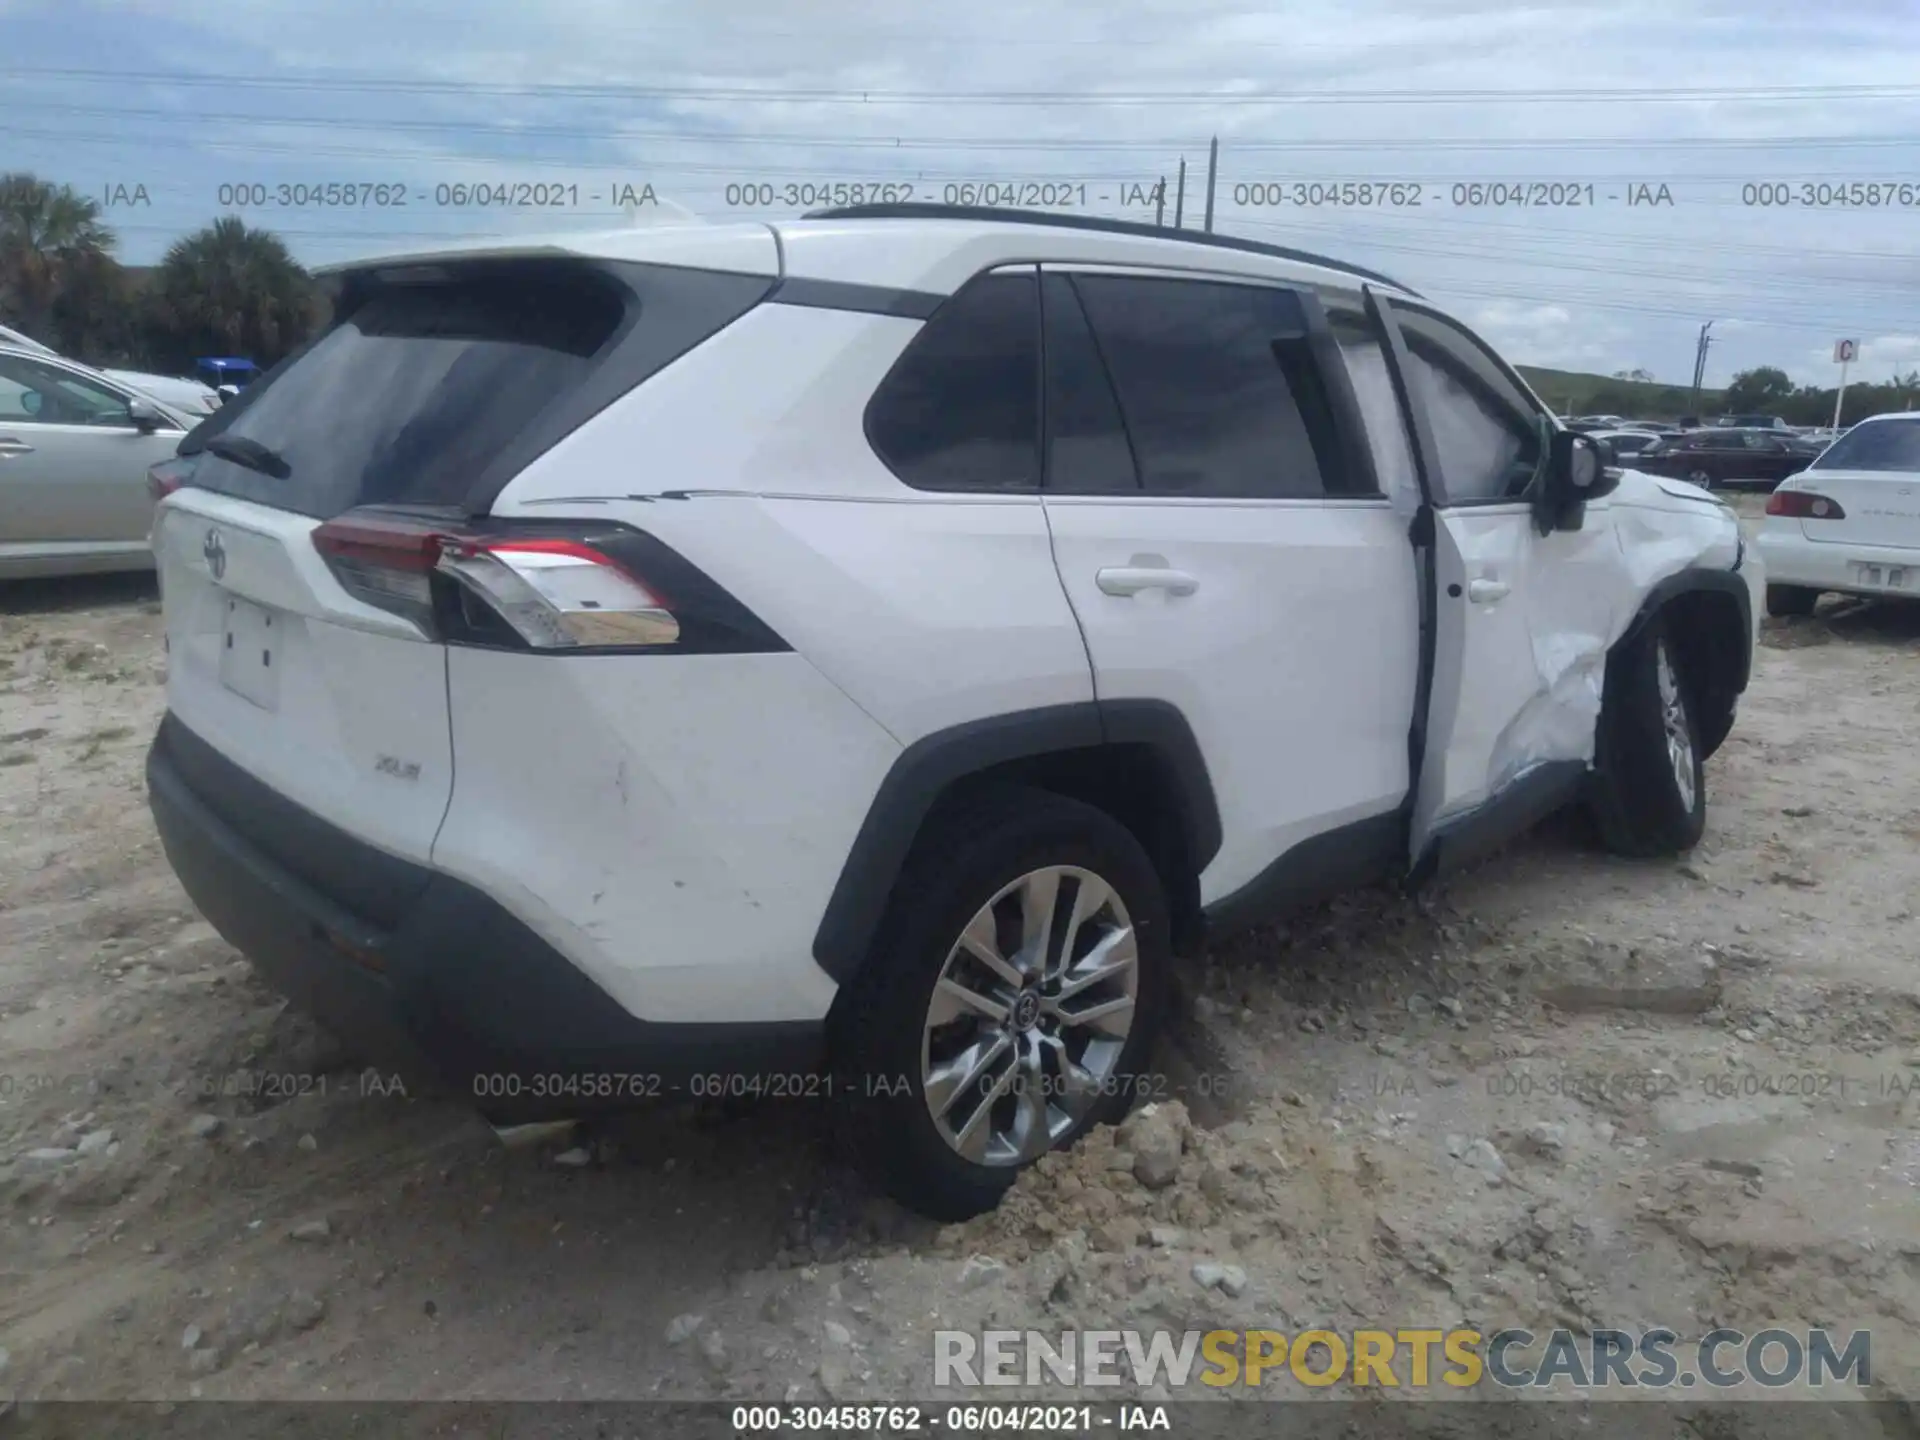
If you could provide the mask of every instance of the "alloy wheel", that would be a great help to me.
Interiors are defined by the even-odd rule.
[[[1014,1166],[1036,1159],[1068,1135],[1111,1090],[1134,1022],[1139,980],[1139,941],[1119,893],[1096,873],[1074,866],[1047,866],[1019,876],[980,908],[950,948],[929,1002],[921,1045],[922,1089],[937,1130],[954,1152],[979,1165]]]
[[[1695,771],[1693,742],[1682,691],[1666,645],[1663,639],[1656,647],[1656,669],[1665,741],[1671,767],[1682,805],[1690,812],[1695,804]]]

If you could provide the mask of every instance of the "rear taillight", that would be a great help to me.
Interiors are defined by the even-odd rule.
[[[1845,519],[1845,512],[1838,502],[1813,492],[1801,490],[1777,490],[1769,497],[1765,513],[1771,516],[1806,519]]]
[[[156,503],[163,500],[189,482],[195,468],[195,463],[191,458],[174,457],[157,463],[148,469],[147,478],[149,494]]]
[[[431,582],[444,536],[431,526],[403,519],[348,516],[326,522],[312,533],[312,542],[344,589],[357,600],[407,618],[431,635],[435,597]]]
[[[679,638],[679,625],[664,596],[594,547],[568,538],[526,538],[446,542],[436,567],[476,594],[532,648],[622,647],[674,645]]]
[[[427,637],[463,645],[554,653],[606,652],[737,653],[786,650],[784,642],[709,577],[653,537],[623,525],[480,520],[451,524],[399,513],[355,511],[319,526],[311,538],[339,582],[355,599],[410,619]]]

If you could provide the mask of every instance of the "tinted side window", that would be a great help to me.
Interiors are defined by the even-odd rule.
[[[1436,316],[1396,305],[1395,309],[1409,354],[1411,388],[1424,404],[1433,436],[1446,495],[1450,503],[1518,499],[1527,491],[1545,457],[1545,416],[1505,374],[1489,352],[1459,327]]]
[[[1074,288],[1064,275],[1047,275],[1042,282],[1047,383],[1046,402],[1046,487],[1051,491],[1092,494],[1138,492],[1140,481],[1133,453],[1105,365]]]
[[[1308,343],[1300,296],[1284,289],[1145,277],[1081,275],[1073,277],[1121,403],[1145,491],[1200,496],[1316,498],[1328,492],[1324,474],[1341,463],[1331,403]]]
[[[877,453],[906,484],[925,490],[1024,490],[1037,488],[1040,475],[1039,426],[1040,352],[1036,270],[980,277],[955,294],[928,320],[878,388],[867,409],[866,434]]]

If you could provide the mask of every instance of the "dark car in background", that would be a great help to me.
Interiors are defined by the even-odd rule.
[[[1631,458],[1633,469],[1683,479],[1707,488],[1744,483],[1773,485],[1807,467],[1824,447],[1788,433],[1766,430],[1711,427],[1660,438]]]
[[[1621,464],[1633,463],[1632,458],[1662,441],[1665,437],[1655,431],[1623,428],[1617,429],[1585,432],[1595,439],[1606,442],[1614,458]]]

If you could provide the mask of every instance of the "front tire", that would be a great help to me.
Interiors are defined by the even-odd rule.
[[[1767,584],[1765,600],[1768,615],[1774,617],[1805,617],[1813,613],[1821,592],[1808,587],[1780,584]]]
[[[1165,1004],[1171,961],[1167,904],[1158,873],[1132,832],[1095,807],[1041,790],[1007,788],[982,797],[940,820],[913,846],[872,953],[835,1012],[835,1072],[852,1151],[877,1182],[903,1204],[939,1221],[961,1221],[995,1207],[1025,1165],[1124,1115],[1141,1081]]]
[[[1590,806],[1605,845],[1617,854],[1639,858],[1685,853],[1699,842],[1705,827],[1705,788],[1695,704],[1664,616],[1654,618],[1641,633],[1617,647],[1608,662]]]
[[[1711,490],[1715,488],[1713,477],[1707,470],[1697,468],[1687,476],[1688,481],[1706,490]]]

